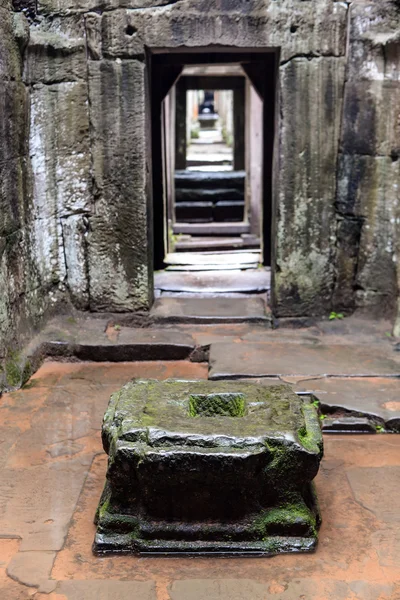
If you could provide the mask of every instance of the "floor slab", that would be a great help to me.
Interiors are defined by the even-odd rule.
[[[312,555],[287,555],[266,559],[181,558],[95,557],[91,550],[95,529],[93,518],[105,480],[107,457],[101,448],[100,431],[103,413],[112,392],[134,377],[151,378],[207,378],[207,370],[204,364],[172,361],[168,362],[114,363],[45,363],[25,389],[2,396],[0,400],[0,440],[2,444],[2,476],[0,480],[0,596],[6,600],[89,600],[93,597],[97,600],[208,600],[299,600],[303,595],[303,600],[398,600],[400,596],[400,554],[398,490],[400,483],[400,435],[325,436],[325,454],[316,482],[323,519],[317,551]],[[2,434],[12,427],[13,440]],[[30,568],[21,568],[26,560],[30,563]],[[239,345],[231,340],[229,347]],[[35,561],[28,561],[33,552]]]
[[[91,543],[95,528],[91,520],[104,483],[107,457],[101,455],[96,458],[77,507],[64,549],[58,554],[51,578],[61,581],[68,579],[91,581],[100,579],[117,581],[128,577],[136,581],[155,581],[160,594],[157,598],[168,600],[193,598],[197,600],[213,598],[220,600],[251,598],[298,600],[303,593],[307,599],[334,598],[338,600],[375,598],[394,599],[396,590],[396,582],[400,576],[400,565],[395,559],[399,544],[395,538],[398,524],[394,520],[390,495],[398,484],[398,473],[400,462],[400,437],[384,435],[380,436],[337,436],[325,439],[325,455],[316,481],[323,519],[317,551],[312,555],[284,555],[268,559],[178,558],[104,557],[100,560],[91,554]],[[379,510],[373,515],[378,500],[372,499],[368,484],[372,472],[380,505]],[[389,542],[386,555],[379,556],[375,551],[384,549],[385,535]]]
[[[396,377],[400,376],[400,356],[389,348],[385,350],[380,346],[350,345],[346,346],[308,343],[298,344],[289,343],[285,344],[278,341],[274,344],[249,342],[240,342],[236,344],[221,343],[217,342],[211,345],[210,354],[210,379],[253,377],[289,376],[308,376],[312,377],[323,376],[387,376]]]
[[[391,430],[400,430],[400,380],[396,378],[337,378],[329,379],[325,378],[314,381],[303,381],[295,386],[297,392],[311,392],[320,401],[322,413],[351,413],[369,417]]]

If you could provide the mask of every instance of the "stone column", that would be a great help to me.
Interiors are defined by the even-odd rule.
[[[333,240],[335,233],[335,209],[336,169],[345,68],[344,58],[323,57],[313,59],[295,58],[280,68],[280,100],[281,116],[278,133],[280,141],[276,180],[278,193],[278,218],[276,228],[276,267],[273,303],[277,316],[298,316],[328,313],[330,309],[331,298],[334,281],[333,256]]]
[[[233,162],[234,170],[245,170],[245,95],[244,78],[243,80],[243,86],[234,89],[233,94],[233,123],[234,133]]]
[[[400,59],[400,46],[393,31],[395,13],[393,6],[370,2],[364,5],[351,5],[348,62],[339,157],[337,197],[336,205],[338,224],[336,264],[336,284],[333,299],[334,310],[357,308],[379,317],[391,316],[395,308],[398,285],[396,273],[400,256],[398,245],[398,212],[400,181],[400,81],[398,67]]]
[[[187,110],[187,93],[184,78],[181,78],[176,85],[176,108],[175,131],[175,166],[177,170],[182,170],[186,169],[187,138],[186,140],[187,132],[186,128]]]
[[[88,237],[89,269],[91,308],[99,310],[130,311],[147,309],[150,305],[152,290],[149,286],[149,274],[151,251],[148,246],[147,231],[147,144],[146,119],[147,101],[145,95],[146,66],[139,60],[117,60],[93,61],[89,63],[89,84],[93,166],[95,193],[94,213],[90,218],[90,227]]]

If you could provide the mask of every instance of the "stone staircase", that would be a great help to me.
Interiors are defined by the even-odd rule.
[[[200,171],[183,170],[175,172],[175,217],[174,234],[192,233],[196,235],[236,235],[249,232],[248,225],[244,223],[244,217],[245,171]],[[232,224],[231,228],[227,226],[221,228],[219,224]],[[188,224],[200,225],[200,227],[187,227]],[[240,223],[241,227],[236,226]]]

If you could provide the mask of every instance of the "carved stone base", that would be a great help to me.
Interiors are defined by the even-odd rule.
[[[317,472],[322,454],[322,437],[316,408],[308,400],[299,397],[286,385],[261,386],[240,382],[187,382],[171,381],[138,381],[129,383],[112,397],[104,419],[103,444],[109,458],[107,481],[96,515],[97,531],[93,548],[95,553],[135,553],[253,555],[312,551],[316,545],[320,517],[312,481]]]

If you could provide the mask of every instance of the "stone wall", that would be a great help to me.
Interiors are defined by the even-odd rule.
[[[350,9],[348,58],[338,165],[336,210],[337,214],[337,247],[334,301],[339,307],[371,309],[377,316],[393,312],[398,289],[400,250],[397,240],[399,236],[400,144],[400,10],[395,8],[395,3],[373,2],[354,2]]]
[[[38,17],[30,24],[30,40],[24,65],[24,80],[31,88],[31,112],[29,142],[32,170],[35,175],[33,182],[33,205],[34,229],[32,233],[32,246],[43,281],[63,280],[70,299],[75,307],[82,309],[117,311],[145,310],[150,307],[152,286],[147,226],[147,180],[145,118],[145,68],[143,60],[118,60],[102,59],[101,37],[107,38],[107,28],[99,14],[85,12],[79,3],[66,4],[38,2]]]
[[[196,0],[14,0],[17,19],[12,37],[10,11],[2,9],[0,44],[7,45],[0,71],[3,101],[8,102],[13,141],[9,148],[6,132],[1,132],[2,164],[20,173],[3,181],[19,188],[2,193],[2,200],[11,212],[2,226],[7,237],[17,231],[29,260],[16,262],[19,289],[15,291],[6,273],[8,294],[20,300],[27,291],[26,277],[30,277],[29,289],[50,291],[56,301],[60,294],[81,309],[116,311],[148,310],[152,300],[151,205],[151,154],[149,128],[148,53],[157,49],[183,50],[208,47],[273,48],[280,49],[279,90],[275,166],[273,305],[276,316],[322,315],[334,310],[362,308],[380,314],[393,312],[400,276],[397,268],[399,215],[398,205],[400,101],[399,89],[400,15],[393,2],[380,0],[345,2],[329,0],[233,0],[227,3]],[[22,46],[30,33],[21,71],[17,38]],[[12,260],[12,247],[8,248],[7,263]]]
[[[26,22],[17,18],[14,23],[10,2],[6,1],[0,8],[0,217],[0,364],[6,364],[9,378],[13,379],[13,368],[19,342],[38,324],[48,304],[48,290],[44,289],[36,268],[30,241],[32,218],[30,188],[31,172],[30,174],[28,139],[29,135],[29,91],[22,81],[22,54],[28,39],[29,29]]]

